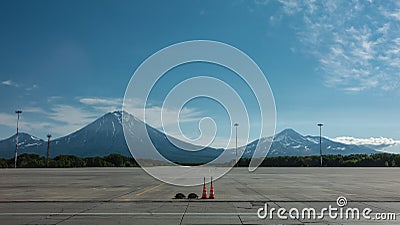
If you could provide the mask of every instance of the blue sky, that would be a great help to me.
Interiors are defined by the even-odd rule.
[[[395,1],[269,1],[118,1],[118,5],[113,1],[0,1],[0,25],[2,32],[0,36],[0,138],[10,137],[15,131],[16,116],[13,110],[22,108],[21,130],[43,138],[48,132],[57,138],[76,130],[109,111],[120,109],[126,86],[137,67],[148,57],[160,49],[181,41],[202,39],[220,41],[236,47],[250,56],[265,73],[275,97],[277,112],[277,131],[290,127],[304,134],[318,135],[317,122],[324,122],[324,135],[331,137],[354,137],[354,141],[383,141],[400,141],[400,103],[400,3]],[[159,90],[163,90],[191,74],[213,74],[229,83],[240,91],[241,87],[229,71],[208,65],[197,64],[170,71],[172,78],[160,83]],[[224,119],[224,112],[217,104],[199,99],[188,104],[187,117],[194,119],[182,128],[189,132],[197,118],[207,115]],[[157,90],[152,98],[153,109],[156,113],[165,92]],[[245,102],[252,102],[251,98],[243,88],[242,93]]]

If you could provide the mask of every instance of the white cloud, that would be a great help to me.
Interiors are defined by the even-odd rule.
[[[52,102],[50,103],[63,99],[63,97],[61,96],[51,96],[47,98],[47,102]]]
[[[293,14],[297,13],[303,9],[300,4],[302,3],[296,0],[279,0],[279,1],[283,6],[283,10],[288,14]]]
[[[399,22],[400,18],[400,4],[396,1],[365,2],[357,1],[338,1],[334,0],[314,1],[279,0],[281,7],[281,12],[283,16],[295,18],[293,28],[296,32],[298,39],[303,46],[302,50],[316,58],[320,64],[316,67],[324,76],[326,86],[339,88],[349,92],[358,92],[370,89],[393,90],[400,88],[400,40],[399,36],[400,30]]]
[[[24,89],[27,91],[31,91],[37,88],[38,86],[35,84],[34,84],[31,86]]]
[[[46,114],[46,111],[43,109],[39,107],[27,107],[29,108],[24,108],[23,112],[35,113]]]
[[[11,80],[4,80],[6,81],[2,81],[1,84],[8,86],[19,87],[20,85]]]
[[[93,112],[89,110],[74,106],[63,104],[52,105],[48,110],[38,107],[30,107],[22,109],[23,113],[21,114],[20,125],[21,131],[22,131],[34,134],[39,133],[51,133],[55,136],[62,136],[73,132],[81,128],[101,116],[101,114]],[[4,113],[0,113],[0,124],[11,128],[15,128],[17,119],[16,115]]]
[[[365,87],[346,87],[345,89],[344,87],[344,91],[351,92],[359,92],[365,90]]]
[[[30,86],[25,84],[19,83],[17,83],[11,80],[5,80],[0,83],[3,85],[13,87],[20,88],[24,88],[24,90],[29,92],[30,91],[34,90],[35,89],[39,87],[35,84],[31,85]]]
[[[48,128],[52,126],[52,123],[42,121],[32,120],[28,121],[24,120],[24,113],[22,113],[20,119],[19,123],[19,127],[21,132],[28,132],[28,133],[33,130],[44,130],[44,129],[48,130]],[[4,113],[0,113],[0,125],[3,125],[11,128],[15,128],[16,130],[17,117],[16,115]]]
[[[197,139],[193,141],[189,141],[184,137],[182,137],[182,134],[177,132],[173,132],[175,133],[168,133],[166,134],[175,138],[185,142],[189,142],[195,145],[206,146],[214,147],[215,148],[234,149],[236,145],[236,140],[234,136],[233,136],[231,140],[229,137],[217,136],[210,136],[204,133],[201,139]],[[244,146],[249,143],[250,140],[244,138],[238,137],[238,147]],[[212,143],[209,143],[209,140],[212,140]]]
[[[185,107],[179,111],[179,109],[162,107],[158,106],[151,106],[146,105],[146,108],[143,107],[144,105],[143,101],[136,99],[126,99],[124,103],[124,110],[137,117],[141,120],[152,126],[156,128],[162,128],[163,125],[168,126],[174,124],[187,122],[198,121],[202,118],[200,116],[202,112],[198,110],[193,108],[189,108]],[[161,113],[163,117],[161,121]],[[176,120],[179,116],[179,121]]]
[[[58,105],[55,105],[51,110],[48,115],[49,118],[59,123],[53,127],[53,130],[58,133],[63,133],[65,134],[73,132],[95,120],[99,115],[84,109],[69,105],[62,104]]]
[[[106,113],[107,112],[121,110],[122,108],[122,103],[123,99],[119,98],[108,98],[90,97],[79,98],[79,102],[83,104],[91,107],[96,110],[100,112]]]
[[[111,106],[117,105],[122,106],[122,99],[118,98],[83,98],[79,99],[80,102],[87,105],[113,105]]]
[[[380,149],[392,146],[398,145],[400,144],[400,140],[395,140],[391,138],[380,137],[376,138],[375,137],[367,138],[359,138],[344,136],[346,137],[338,137],[331,139],[335,141],[346,144],[360,145],[364,145],[375,148]]]
[[[0,113],[0,124],[5,126],[12,127],[16,127],[16,116],[9,114],[4,113]]]

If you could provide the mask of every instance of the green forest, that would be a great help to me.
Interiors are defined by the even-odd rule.
[[[382,153],[370,155],[364,154],[357,154],[344,156],[340,155],[329,155],[323,156],[323,166],[330,167],[396,167],[400,166],[400,155],[396,154]],[[320,166],[320,156],[282,156],[278,157],[268,157],[263,160],[261,166],[266,167],[316,167]],[[242,159],[237,163],[241,166],[248,166],[251,159]]]
[[[54,168],[61,168],[84,167],[137,167],[138,165],[134,159],[130,157],[123,156],[118,154],[111,154],[107,156],[103,157],[95,157],[81,158],[76,156],[70,155],[61,155],[51,159],[47,162],[47,158],[34,154],[22,154],[18,156],[17,165],[18,168],[43,168],[47,167]],[[10,159],[0,159],[0,168],[14,168],[14,158]]]
[[[44,157],[34,154],[23,154],[18,157],[17,166],[19,168],[43,168],[47,167],[52,168],[90,167],[138,167],[138,164],[133,157],[128,157],[117,154],[112,154],[102,157],[92,157],[82,158],[70,155],[61,155],[48,160]],[[331,155],[323,156],[323,166],[328,167],[396,167],[400,166],[400,155],[384,153],[370,155],[362,154],[344,156],[340,155]],[[279,157],[268,157],[263,160],[261,166],[266,167],[316,167],[320,166],[320,156],[281,156]],[[0,168],[14,168],[14,158],[9,159],[0,159]],[[243,167],[247,167],[251,159],[243,158],[238,161],[238,166]]]

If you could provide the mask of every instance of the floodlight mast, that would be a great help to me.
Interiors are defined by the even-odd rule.
[[[323,164],[322,149],[322,128],[323,124],[321,123],[317,124],[318,127],[319,125],[320,131],[320,138],[319,142],[320,146],[320,165],[322,168]]]
[[[16,142],[15,153],[14,164],[14,168],[17,168],[17,164],[18,150],[18,146],[19,142],[18,144],[19,127],[18,128],[19,124],[20,113],[21,115],[22,111],[20,110],[16,110],[15,112],[17,115],[17,122],[16,137]]]
[[[238,147],[238,135],[237,131],[238,133],[238,128],[239,124],[237,123],[234,124],[236,135],[236,140],[235,155],[235,159],[236,167],[238,167],[238,151],[237,153]]]
[[[47,134],[48,141],[47,146],[47,156],[46,167],[50,166],[49,165],[50,155],[50,142],[51,134]]]

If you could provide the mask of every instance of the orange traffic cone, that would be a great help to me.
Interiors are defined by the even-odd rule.
[[[210,192],[209,199],[214,199],[215,195],[214,197],[214,190],[212,182],[212,176],[211,179]]]
[[[206,188],[205,177],[204,178],[204,182],[203,186],[202,197],[200,198],[205,199],[207,198],[207,192]]]

